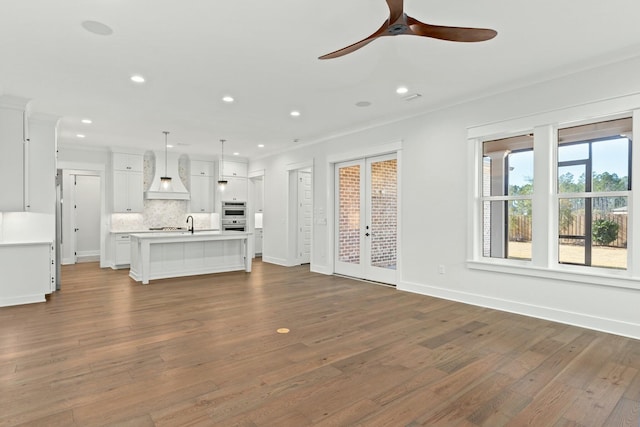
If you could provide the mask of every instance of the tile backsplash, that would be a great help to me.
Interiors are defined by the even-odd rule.
[[[194,219],[194,227],[197,229],[219,229],[219,214],[215,213],[211,214],[207,213],[187,213],[187,202],[178,200],[145,200],[143,213],[137,213],[131,214],[125,213],[111,214],[111,231],[136,231],[147,230],[153,227],[187,227],[186,222],[187,215],[192,215]]]

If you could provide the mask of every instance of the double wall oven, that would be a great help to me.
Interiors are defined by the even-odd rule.
[[[222,201],[222,210],[221,221],[222,231],[246,231],[246,202],[230,201]]]

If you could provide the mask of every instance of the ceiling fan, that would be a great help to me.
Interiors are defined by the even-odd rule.
[[[460,42],[477,42],[489,40],[493,38],[497,35],[497,31],[490,29],[459,27],[441,26],[423,23],[404,13],[403,0],[386,0],[390,10],[390,14],[388,18],[377,31],[364,39],[349,46],[319,57],[319,59],[330,59],[339,57],[348,54],[357,50],[368,44],[379,37],[402,35],[411,35],[434,38],[444,40]]]

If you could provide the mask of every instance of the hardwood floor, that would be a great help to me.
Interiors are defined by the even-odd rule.
[[[395,290],[387,287],[309,272],[306,266],[287,268],[256,262],[252,273],[237,272],[180,279],[156,280],[146,287],[129,280],[128,271],[102,270],[94,263],[63,267],[61,290],[46,303],[0,309],[0,425],[82,426],[103,425],[134,426],[427,426],[638,426],[640,402],[640,341]],[[277,334],[277,328],[290,328],[289,334]]]

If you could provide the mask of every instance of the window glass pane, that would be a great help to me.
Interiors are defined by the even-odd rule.
[[[531,217],[531,200],[513,200],[509,202],[508,219],[508,233],[507,250],[508,258],[517,259],[531,259],[531,242],[532,238]]]
[[[584,239],[561,238],[559,244],[559,263],[585,265],[585,243]]]
[[[560,145],[558,149],[558,161],[560,162],[578,160],[583,160],[588,159],[589,155],[589,149],[588,144],[581,143],[581,144]]]
[[[483,203],[484,210],[483,219],[483,252],[484,256],[496,258],[506,258],[506,236],[505,238],[506,225],[505,221],[506,211],[505,201],[492,201]]]
[[[591,265],[601,267],[621,269],[627,269],[627,197],[604,197],[602,198],[592,198],[592,205],[593,214],[592,219],[592,254]]]
[[[629,140],[626,138],[617,138],[615,139],[597,141],[592,143],[592,162],[593,178],[592,191],[628,191],[629,159]]]
[[[517,192],[526,185],[529,192],[523,194],[531,194],[533,182],[533,134],[528,134],[483,142],[483,175],[482,190],[483,196],[503,196]]]
[[[608,268],[627,269],[627,209],[628,197],[602,197],[600,198],[567,198],[559,200],[559,254],[558,261],[562,263],[575,264]]]
[[[529,195],[533,193],[533,150],[513,152],[509,154],[507,160],[508,168],[507,172],[508,190],[508,195]]]
[[[558,193],[577,193],[586,191],[585,179],[586,175],[586,165],[574,165],[570,166],[558,166]]]
[[[584,265],[586,261],[585,243],[586,239],[585,232],[585,207],[586,199],[583,198],[559,199],[559,222],[558,226],[559,232],[558,250],[559,254],[558,261],[562,263],[579,264]]]

